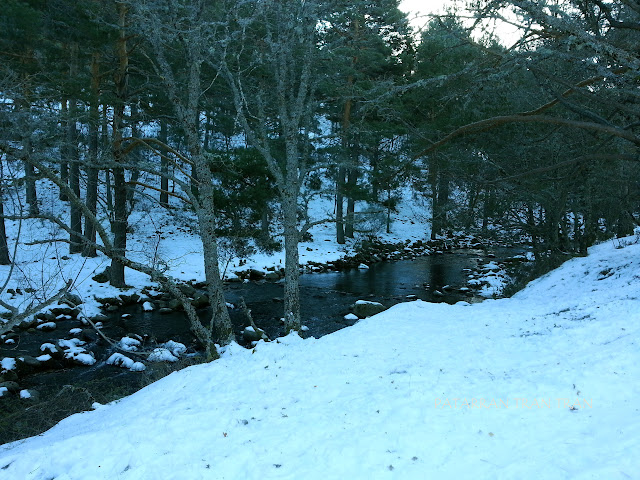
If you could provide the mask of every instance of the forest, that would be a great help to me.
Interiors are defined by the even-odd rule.
[[[588,247],[604,239],[629,235],[640,222],[640,57],[640,3],[636,0],[479,0],[449,14],[429,17],[421,30],[412,26],[396,0],[131,0],[3,0],[0,35],[0,265],[11,265],[20,238],[8,238],[6,223],[38,219],[53,225],[61,235],[47,241],[62,244],[69,254],[109,258],[109,284],[126,287],[125,267],[145,273],[182,301],[198,341],[215,357],[214,344],[230,344],[233,334],[222,287],[219,245],[224,238],[236,249],[285,250],[284,329],[301,329],[298,244],[318,222],[332,222],[339,245],[365,230],[373,217],[390,230],[400,190],[407,188],[430,203],[432,239],[453,231],[487,235],[509,235],[530,243],[538,257],[558,252],[584,255]],[[207,293],[213,305],[210,324],[203,324],[173,278],[157,265],[130,258],[127,246],[130,215],[151,200],[163,208],[191,213],[202,243]],[[60,292],[20,308],[0,299],[0,304],[8,313],[4,332],[66,293],[68,284]],[[306,207],[317,197],[329,198],[336,203],[332,218],[313,218]],[[42,202],[40,190],[45,183],[57,188],[58,203]],[[506,42],[495,25],[518,26],[519,38]]]

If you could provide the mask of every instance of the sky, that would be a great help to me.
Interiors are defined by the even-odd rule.
[[[462,4],[462,0],[403,0],[400,4],[400,9],[408,13],[411,24],[418,29],[424,26],[428,20],[425,16],[432,14],[441,14],[446,12],[447,7],[450,7],[457,3]],[[498,27],[497,34],[505,45],[509,45],[517,40],[519,36],[516,29],[503,23]]]
[[[431,13],[444,13],[445,7],[454,3],[453,0],[403,0],[400,4],[400,9],[411,14],[418,14],[425,15]],[[423,23],[422,21],[417,23]]]

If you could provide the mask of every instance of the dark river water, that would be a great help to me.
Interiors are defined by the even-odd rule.
[[[379,302],[388,307],[398,303],[420,299],[432,302],[480,301],[468,292],[458,290],[467,286],[469,270],[477,270],[479,265],[494,259],[481,250],[461,250],[400,261],[375,263],[366,270],[352,270],[340,272],[303,274],[300,279],[302,324],[308,329],[301,335],[319,337],[356,323],[343,317],[351,311],[351,306],[359,299]],[[41,422],[30,430],[18,425],[13,432],[0,427],[0,444],[44,431],[65,416],[90,406],[92,401],[108,401],[133,392],[144,384],[144,375],[159,375],[161,370],[174,367],[147,363],[147,370],[143,374],[104,364],[114,350],[104,342],[86,344],[86,348],[94,353],[97,362],[91,366],[74,366],[67,364],[52,369],[21,375],[18,381],[21,388],[38,390],[44,403],[29,417],[30,408],[28,402],[21,407],[16,406],[6,418],[12,429],[20,422]],[[102,331],[115,341],[131,333],[144,336],[146,346],[152,346],[170,339],[184,343],[193,351],[197,346],[186,319],[181,312],[162,314],[156,311],[145,312],[139,303],[109,314]],[[225,286],[226,301],[237,306],[243,298],[256,324],[272,339],[283,334],[281,319],[283,312],[283,283],[252,282],[234,283]],[[81,327],[78,319],[58,321],[56,330],[49,332],[36,331],[20,332],[18,341],[14,345],[0,344],[0,357],[39,356],[41,344],[70,338],[69,329]],[[237,337],[242,344],[242,329],[247,323],[246,317],[238,307],[229,310]],[[522,249],[493,249],[497,261],[521,253]],[[75,390],[68,394],[68,411],[61,401],[71,384]],[[78,391],[86,397],[84,406],[77,402]],[[207,309],[200,312],[207,324]]]
[[[480,261],[488,261],[483,251],[465,250],[457,252],[440,254],[392,262],[382,262],[371,265],[368,270],[352,270],[337,272],[303,274],[300,278],[300,288],[302,323],[310,329],[303,335],[319,337],[354,323],[343,318],[350,312],[350,307],[359,299],[376,301],[388,306],[418,298],[425,301],[454,303],[461,300],[471,300],[468,294],[455,291],[466,286],[468,269],[476,269]],[[280,318],[283,314],[283,283],[252,282],[228,285],[225,291],[227,301],[237,305],[243,297],[256,324],[265,330],[270,339],[282,335]],[[139,307],[135,306],[125,310],[133,315],[121,321],[126,332],[146,334],[162,342],[170,338],[180,341],[188,340],[191,336],[188,325],[182,313],[163,315],[153,312],[141,312]],[[232,320],[239,335],[247,319],[238,309],[231,310]],[[513,248],[496,254],[514,254]]]
[[[469,271],[490,260],[482,250],[463,250],[399,261],[375,263],[367,270],[354,270],[339,272],[304,274],[300,277],[302,322],[308,329],[302,335],[319,337],[354,324],[354,320],[345,320],[344,316],[351,312],[351,306],[359,299],[377,301],[388,307],[398,303],[418,299],[433,302],[479,301],[458,289],[467,285]],[[130,333],[145,336],[147,346],[173,339],[193,348],[197,347],[187,321],[182,312],[161,314],[156,311],[144,313],[139,303],[111,314],[104,324],[103,332],[115,341]],[[256,324],[272,339],[283,334],[281,319],[283,312],[283,283],[254,282],[227,284],[225,291],[227,302],[237,305],[244,299]],[[139,375],[104,363],[113,350],[102,341],[101,344],[88,344],[87,348],[93,352],[97,361],[93,366],[72,366],[20,376],[20,387],[42,389],[69,384],[81,384],[98,379],[114,382]],[[58,322],[58,328],[52,332],[20,332],[19,342],[14,345],[0,345],[0,357],[39,356],[39,346],[46,342],[57,343],[57,339],[70,338],[69,329],[81,326],[79,320],[66,320]],[[237,338],[242,342],[242,328],[247,325],[246,317],[238,307],[230,310]],[[520,253],[514,249],[493,250],[497,260]],[[208,318],[206,309],[201,312],[203,320]],[[157,368],[149,363],[148,368]]]

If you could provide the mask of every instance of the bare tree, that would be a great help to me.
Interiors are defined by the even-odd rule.
[[[148,58],[165,88],[179,125],[185,132],[188,154],[183,158],[193,167],[190,179],[194,188],[184,193],[190,197],[198,219],[199,233],[202,240],[207,288],[213,310],[212,322],[215,326],[217,340],[222,344],[230,343],[234,338],[232,327],[225,301],[219,263],[218,242],[216,230],[217,226],[214,197],[214,183],[210,165],[202,147],[200,132],[201,101],[206,88],[203,72],[203,65],[210,49],[215,47],[214,41],[216,32],[215,13],[205,0],[191,0],[182,2],[164,1],[141,1],[136,4],[137,22],[151,45],[152,54]],[[171,49],[178,49],[179,55],[169,55]]]
[[[310,160],[309,133],[312,127],[316,102],[314,95],[314,71],[317,59],[317,27],[319,19],[318,3],[314,1],[280,0],[248,0],[241,3],[242,8],[229,9],[237,16],[230,21],[225,56],[220,59],[220,70],[231,88],[238,119],[250,144],[260,152],[276,182],[282,210],[285,245],[285,278],[284,317],[286,331],[299,330],[301,325],[299,289],[299,257],[298,248],[301,232],[298,228],[298,204],[304,179],[309,170]],[[247,17],[242,17],[247,12],[253,12]]]

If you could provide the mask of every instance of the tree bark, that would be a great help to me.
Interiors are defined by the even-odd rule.
[[[344,218],[344,214],[343,210],[344,206],[344,198],[343,194],[345,182],[346,171],[345,167],[341,165],[338,169],[336,180],[336,240],[338,244],[345,244]]]
[[[290,187],[284,192],[282,200],[285,246],[285,283],[284,306],[284,320],[285,332],[295,331],[299,331],[301,327],[300,300],[299,289],[299,252],[298,250],[299,234],[297,226],[297,191]]]
[[[6,233],[4,213],[3,181],[1,167],[0,165],[0,265],[10,265],[11,262],[9,254],[7,237]]]
[[[124,3],[116,2],[118,17],[119,35],[116,52],[119,64],[114,74],[114,82],[116,93],[116,100],[113,109],[113,128],[112,149],[114,161],[122,164],[125,160],[122,142],[124,125],[125,105],[128,94],[128,70],[129,58],[127,44],[126,19],[128,8]],[[127,212],[127,188],[124,167],[115,167],[113,171],[113,185],[114,217],[112,221],[113,242],[114,256],[111,263],[110,274],[110,284],[116,287],[126,287],[124,265],[117,257],[124,257],[126,253],[126,236],[128,223]]]
[[[67,131],[67,139],[69,158],[69,185],[76,196],[80,199],[80,157],[78,147],[78,134],[76,125],[78,109],[75,96],[71,95],[69,101]],[[78,253],[82,252],[83,245],[82,234],[82,214],[77,204],[71,202],[70,207],[70,227],[71,231],[70,238],[69,253]],[[72,43],[69,48],[70,59],[69,68],[69,75],[72,79],[76,77],[78,72],[78,43]]]
[[[99,125],[100,121],[99,114],[100,77],[99,73],[100,54],[95,52],[92,56],[91,67],[91,98],[89,108],[89,145],[87,171],[86,206],[94,217],[97,211],[98,181],[98,151]],[[90,257],[95,257],[97,253],[94,245],[96,240],[96,232],[94,224],[90,219],[85,217],[83,256]]]
[[[159,200],[161,205],[165,208],[169,206],[169,180],[168,176],[169,170],[169,164],[165,156],[161,156],[160,160],[161,164],[160,190],[160,196]],[[160,122],[160,141],[168,145],[168,128],[166,119],[162,119]]]

